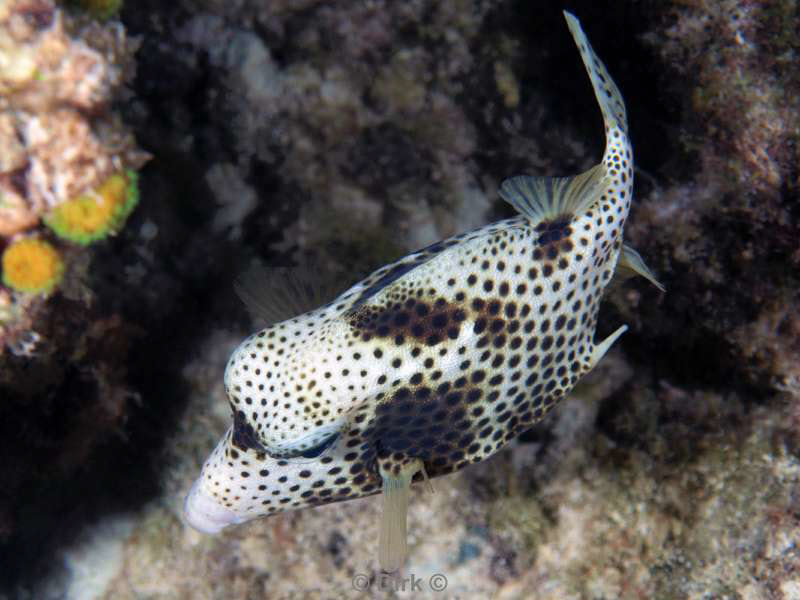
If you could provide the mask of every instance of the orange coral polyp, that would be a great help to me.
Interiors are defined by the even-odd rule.
[[[2,275],[3,283],[14,290],[27,293],[49,293],[62,280],[64,268],[62,259],[58,252],[50,243],[34,238],[26,238],[15,242],[7,247],[2,256]]]
[[[44,219],[45,223],[59,236],[70,241],[85,245],[103,238],[116,231],[120,228],[137,203],[138,199],[137,178],[135,172],[129,171],[123,174],[115,174],[108,179],[95,191],[64,202],[53,209]]]

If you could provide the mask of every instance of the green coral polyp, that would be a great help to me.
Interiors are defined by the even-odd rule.
[[[107,19],[119,13],[123,4],[123,0],[71,0],[70,4],[77,6],[86,11],[91,15],[100,19]]]
[[[120,229],[138,202],[138,176],[134,171],[130,170],[110,176],[100,187],[93,191],[62,203],[53,209],[44,219],[45,224],[53,230],[59,237],[78,244],[87,245],[114,233]]]

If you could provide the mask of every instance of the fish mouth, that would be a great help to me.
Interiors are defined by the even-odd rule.
[[[246,519],[223,506],[217,501],[206,494],[202,485],[202,478],[198,478],[193,484],[184,501],[183,512],[184,519],[192,528],[203,533],[212,534],[217,534],[226,527],[244,522]]]

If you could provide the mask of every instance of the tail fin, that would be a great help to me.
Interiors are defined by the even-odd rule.
[[[568,12],[564,11],[568,26],[581,54],[582,59],[587,70],[597,99],[602,112],[607,131],[617,128],[627,135],[627,117],[624,102],[618,88],[609,75],[605,67],[594,52],[576,17]]]

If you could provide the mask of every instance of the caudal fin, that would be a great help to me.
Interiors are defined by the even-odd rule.
[[[569,12],[564,11],[568,26],[581,54],[582,59],[589,75],[594,91],[602,112],[607,132],[617,128],[627,135],[627,119],[625,105],[618,88],[609,75],[604,65],[599,59],[593,50],[577,18]]]

